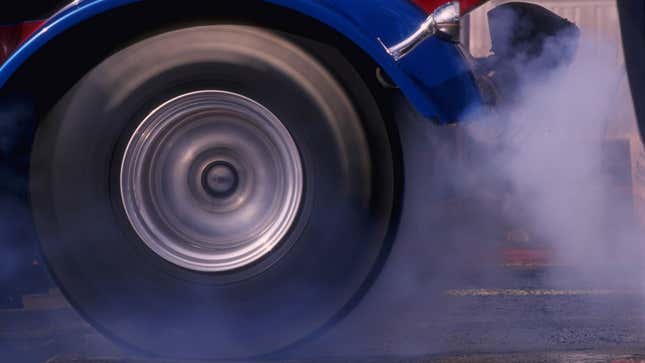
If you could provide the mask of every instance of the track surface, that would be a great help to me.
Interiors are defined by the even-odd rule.
[[[442,361],[458,362],[547,361],[603,362],[608,361],[638,361],[637,355],[645,346],[645,303],[640,295],[627,288],[589,289],[582,287],[567,289],[553,289],[541,283],[542,271],[532,269],[508,271],[512,277],[501,288],[489,289],[483,286],[456,286],[437,295],[428,290],[427,300],[410,301],[405,309],[390,310],[387,305],[364,305],[335,331],[287,353],[278,360],[303,361],[427,362]],[[158,362],[134,356],[114,346],[95,332],[67,307],[61,296],[52,291],[49,295],[25,297],[26,309],[0,312],[0,341],[3,357],[11,357],[13,362],[43,362],[49,359],[53,362]]]

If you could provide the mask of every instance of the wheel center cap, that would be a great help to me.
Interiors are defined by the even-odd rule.
[[[214,197],[219,198],[224,198],[234,194],[239,183],[239,177],[237,172],[234,167],[230,163],[223,161],[216,161],[206,167],[202,175],[202,185],[207,192]]]

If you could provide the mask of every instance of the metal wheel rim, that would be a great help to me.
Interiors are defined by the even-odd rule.
[[[121,165],[120,176],[121,199],[129,222],[142,241],[159,256],[172,263],[191,270],[213,272],[234,270],[251,264],[274,250],[287,233],[296,219],[303,192],[303,171],[298,149],[287,129],[277,117],[261,104],[240,94],[216,90],[206,90],[183,94],[166,102],[151,112],[136,129],[127,144]]]

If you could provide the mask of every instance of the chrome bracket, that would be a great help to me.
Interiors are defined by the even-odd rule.
[[[460,20],[460,7],[458,1],[451,1],[439,7],[422,22],[415,32],[400,42],[391,46],[387,46],[380,38],[376,38],[384,48],[388,54],[392,56],[395,61],[398,61],[410,53],[426,39],[439,33],[454,36],[454,29],[458,29]]]

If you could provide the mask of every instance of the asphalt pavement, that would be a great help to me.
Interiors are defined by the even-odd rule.
[[[414,300],[376,301],[376,296],[370,296],[346,319],[336,328],[308,342],[266,360],[292,362],[564,362],[645,362],[645,334],[645,304],[642,292],[626,283],[601,289],[584,286],[546,286],[545,281],[551,270],[568,268],[548,266],[512,267],[499,266],[499,271],[489,271],[485,273],[505,274],[506,280],[494,286],[476,286],[476,278],[466,279],[460,285],[433,291],[431,282],[425,294],[418,294]],[[52,290],[47,294],[24,297],[25,308],[0,312],[0,352],[12,362],[172,362],[137,355],[117,347],[94,330],[71,309],[57,290]]]

